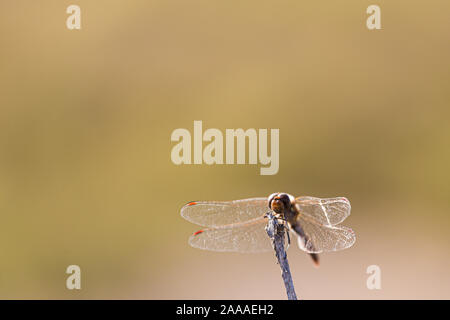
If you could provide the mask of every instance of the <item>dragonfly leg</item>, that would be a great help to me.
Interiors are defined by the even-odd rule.
[[[280,219],[283,220],[283,227],[285,228],[286,234],[286,235],[288,242],[286,249],[286,251],[289,247],[290,245],[290,230],[289,225],[286,219]]]
[[[288,228],[284,229],[286,230],[286,237],[287,235],[288,242],[286,250],[289,249],[290,243],[290,235],[289,230]]]
[[[270,211],[264,214],[264,218],[268,218],[271,213],[277,220],[281,220],[283,223],[284,225],[287,221],[287,219],[283,216],[280,214],[276,213],[272,211],[270,213]]]
[[[277,216],[276,214],[276,218],[279,220],[283,221],[284,224],[285,222],[286,224],[287,220],[285,217],[278,214]]]

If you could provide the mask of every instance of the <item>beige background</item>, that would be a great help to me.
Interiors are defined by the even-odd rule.
[[[322,256],[322,267],[315,269],[307,256],[295,247],[288,252],[298,296],[307,299],[337,299],[450,298],[450,200],[450,125],[450,40],[450,1],[377,1],[382,11],[382,30],[370,31],[365,27],[366,9],[373,1],[224,1],[2,0],[0,8],[0,298],[134,298],[143,299],[214,298],[285,299],[285,293],[274,254],[245,255],[205,252],[188,247],[187,237],[198,228],[179,217],[180,207],[189,200],[226,200],[265,195],[278,191],[323,197],[346,196],[352,201],[352,215],[344,222],[357,232],[357,242],[352,249]],[[202,120],[204,128],[280,128],[280,170],[276,176],[259,176],[259,166],[175,166],[170,159],[170,133],[177,128],[192,128],[194,120]],[[76,292],[65,289],[66,267],[72,263],[82,266],[82,290]],[[66,28],[66,7],[77,3],[82,9],[82,31],[71,31]],[[374,263],[382,269],[382,290],[372,292],[366,288],[366,268]]]

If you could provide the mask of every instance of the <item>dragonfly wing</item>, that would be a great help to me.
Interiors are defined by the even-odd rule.
[[[207,201],[203,202],[191,202],[185,205],[181,210],[182,217],[191,222],[200,225],[208,227],[215,227],[248,221],[257,218],[261,218],[269,211],[267,203],[267,198],[249,198],[251,199],[246,199],[230,201],[211,202]]]
[[[298,244],[301,249],[309,253],[317,253],[329,251],[336,251],[345,249],[351,247],[354,243],[356,239],[356,235],[352,229],[342,226],[326,226],[317,224],[317,222],[307,217],[302,217],[301,216],[296,220],[304,234],[298,236]]]
[[[350,215],[351,207],[350,202],[345,197],[331,198],[324,198],[324,199],[312,197],[305,196],[303,197],[299,197],[295,200],[297,208],[302,215],[306,215],[315,220],[322,225],[333,226],[341,223],[344,219]]]
[[[189,244],[196,248],[213,251],[251,253],[273,251],[270,239],[266,232],[265,227],[267,223],[267,219],[263,218],[257,218],[244,223],[240,223],[214,228],[210,228],[198,231],[191,236],[189,240]]]

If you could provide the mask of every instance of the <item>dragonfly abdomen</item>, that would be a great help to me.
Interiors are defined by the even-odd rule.
[[[316,251],[316,250],[313,244],[303,230],[301,226],[297,223],[296,224],[292,226],[292,228],[298,236],[298,243],[300,248],[308,252],[309,251]],[[319,256],[318,254],[313,252],[309,252],[310,255],[313,261],[316,266],[319,266]]]

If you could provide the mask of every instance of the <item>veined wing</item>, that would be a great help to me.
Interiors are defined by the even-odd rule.
[[[263,217],[261,217],[242,223],[240,223],[222,226],[215,228],[210,228],[198,231],[191,236],[189,240],[189,244],[196,248],[213,251],[249,253],[265,252],[273,250],[270,239],[266,232],[265,227],[267,223],[267,219]]]
[[[318,253],[326,251],[336,251],[345,249],[351,247],[354,243],[356,239],[356,235],[352,229],[342,226],[326,226],[319,224],[313,219],[309,218],[309,216],[304,216],[298,215],[297,221],[304,233],[305,237],[298,237],[298,242],[300,249],[310,253]]]
[[[306,215],[315,220],[319,223],[323,225],[329,226],[333,226],[341,223],[344,219],[350,215],[351,207],[350,202],[345,197],[331,198],[324,198],[324,199],[306,196],[295,198],[296,206],[297,208],[302,215]]]
[[[200,225],[208,227],[215,227],[248,221],[254,219],[263,217],[269,210],[267,204],[267,198],[250,198],[248,199],[230,201],[219,201],[215,202],[211,201],[197,202],[191,202],[185,205],[181,210],[182,217],[191,222]]]

